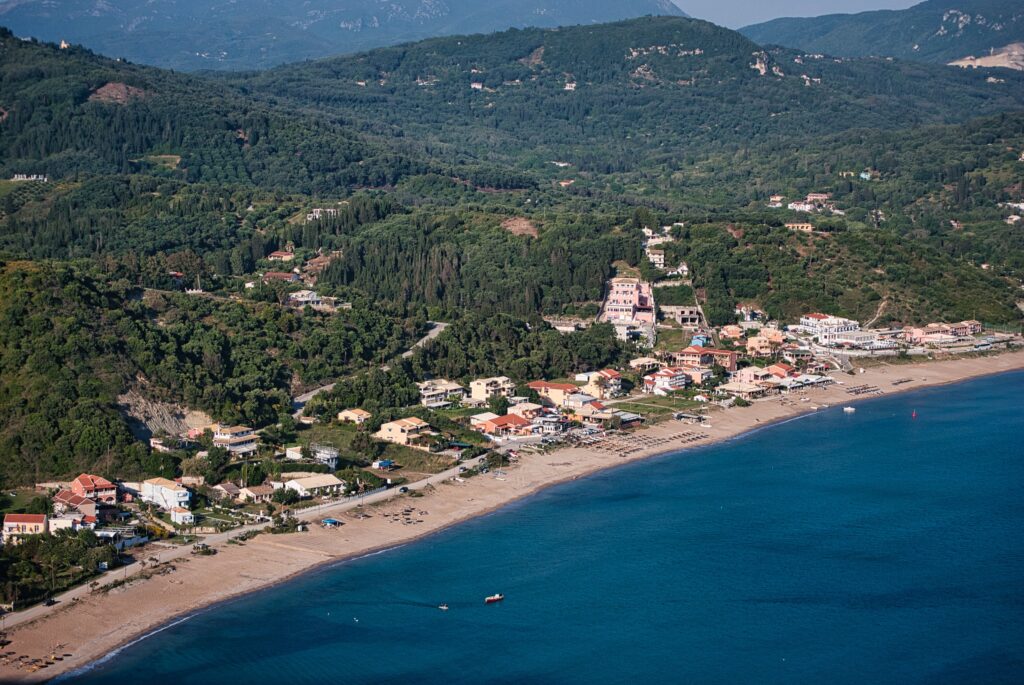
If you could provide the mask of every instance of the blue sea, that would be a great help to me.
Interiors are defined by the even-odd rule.
[[[766,428],[722,444],[643,461],[555,487],[496,512],[407,546],[313,572],[285,585],[220,605],[157,632],[71,680],[76,683],[479,683],[1023,683],[1024,668],[1024,373],[1014,373],[864,402],[850,415],[836,408]],[[497,591],[507,595],[502,604],[485,606],[482,598]]]

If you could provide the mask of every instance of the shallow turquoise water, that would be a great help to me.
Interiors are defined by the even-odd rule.
[[[667,682],[716,683],[1021,683],[1024,674],[1024,374],[1016,373],[862,403],[852,416],[837,408],[765,429],[724,444],[642,462],[546,490],[532,498],[411,545],[316,572],[288,584],[213,608],[154,635],[73,680],[77,683],[578,683]],[[485,607],[481,599],[492,592],[505,592],[505,603]]]

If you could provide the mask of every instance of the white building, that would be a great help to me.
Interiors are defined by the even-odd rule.
[[[685,369],[677,367],[667,367],[643,377],[643,393],[664,396],[673,392],[685,389],[691,380]]]
[[[344,487],[344,482],[331,474],[320,474],[312,476],[290,480],[285,483],[285,488],[295,491],[302,497],[327,496],[325,495],[339,494]]]
[[[861,328],[859,322],[852,320],[820,313],[812,313],[804,316],[800,319],[799,328],[804,332],[816,338],[821,344],[838,344],[841,338],[849,338],[848,334],[859,332]]]
[[[143,501],[157,506],[162,509],[169,511],[178,508],[188,508],[191,494],[188,489],[168,479],[157,477],[142,482],[140,496]]]
[[[289,295],[288,301],[290,305],[301,308],[307,305],[314,307],[322,306],[323,302],[321,298],[315,291],[309,290],[299,290]]]
[[[214,431],[213,442],[214,446],[224,448],[233,455],[246,455],[258,451],[258,436],[252,428],[245,426],[235,426],[227,427],[217,425]]]
[[[429,408],[443,408],[449,406],[452,402],[464,400],[466,396],[466,390],[456,382],[442,379],[436,379],[422,382],[417,384],[419,389],[422,405]]]
[[[332,470],[337,470],[339,462],[339,450],[331,446],[318,444],[312,444],[310,448],[313,460],[318,463],[328,467]]]
[[[176,525],[194,525],[195,521],[194,514],[188,509],[180,507],[171,509],[170,514],[171,521]]]

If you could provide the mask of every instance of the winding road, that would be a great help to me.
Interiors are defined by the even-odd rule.
[[[335,387],[336,381],[324,385],[302,394],[295,396],[292,400],[293,417],[297,419],[301,416],[307,403],[322,392],[328,392]],[[415,350],[431,340],[439,336],[449,325],[449,323],[430,321],[430,330],[407,350],[400,355],[404,359],[409,358],[414,354]],[[390,366],[386,364],[380,367],[385,371],[389,370]]]

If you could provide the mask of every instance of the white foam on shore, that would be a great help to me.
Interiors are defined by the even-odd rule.
[[[72,670],[57,676],[52,682],[62,682],[82,675],[112,660],[125,650],[164,631],[179,625],[224,603],[218,602],[199,609],[170,622],[164,624],[120,646],[101,657]],[[325,566],[324,570],[345,564],[349,562],[376,556],[405,547],[407,543],[396,545],[368,552],[362,555],[341,560],[336,563]],[[271,590],[273,586],[254,591],[256,592]],[[252,593],[246,593],[242,596],[251,596]]]
[[[183,623],[198,615],[210,609],[210,606],[186,615],[166,624],[162,625],[111,651],[105,655],[82,666],[56,677],[52,682],[61,682],[81,675],[111,660],[124,650],[168,629]]]

